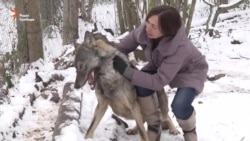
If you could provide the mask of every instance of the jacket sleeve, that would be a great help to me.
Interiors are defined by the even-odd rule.
[[[142,27],[140,25],[139,27],[130,32],[127,36],[122,39],[121,39],[120,43],[116,44],[116,48],[120,51],[125,54],[128,54],[136,49],[139,45],[138,41],[137,40],[137,36],[138,38],[139,31]]]
[[[169,84],[174,78],[183,66],[186,55],[182,55],[181,57],[178,55],[174,55],[163,61],[160,66],[157,70],[157,73],[153,74],[149,74],[138,70],[134,70],[133,73],[131,81],[132,84],[138,86],[151,89],[154,90],[159,90],[163,88],[164,86]]]

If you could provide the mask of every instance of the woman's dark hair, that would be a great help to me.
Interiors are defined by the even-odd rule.
[[[146,17],[146,22],[152,16],[157,15],[159,16],[158,21],[160,29],[165,36],[175,36],[180,27],[182,23],[181,17],[179,11],[173,7],[171,7],[166,5],[163,5],[159,6],[152,8],[149,12]]]

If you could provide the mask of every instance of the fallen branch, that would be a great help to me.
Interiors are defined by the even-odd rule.
[[[240,57],[245,59],[248,60],[250,59],[250,58],[240,55],[239,54]]]
[[[225,74],[218,74],[216,75],[211,77],[207,76],[207,79],[210,81],[215,81],[225,76]]]
[[[232,57],[229,59],[244,59],[249,60],[250,58],[244,57],[246,56],[239,55],[239,57]]]

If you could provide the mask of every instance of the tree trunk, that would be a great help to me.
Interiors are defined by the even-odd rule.
[[[87,11],[87,19],[86,20],[90,22],[91,22],[92,18],[92,10],[94,2],[94,0],[89,0]]]
[[[206,34],[209,33],[209,36],[212,37],[214,36],[214,28],[215,26],[220,13],[222,13],[229,10],[230,9],[236,8],[237,7],[245,1],[243,0],[239,0],[236,2],[234,2],[234,4],[226,6],[221,7],[220,5],[216,4],[212,4],[208,2],[205,0],[203,0],[204,3],[210,6],[210,13],[208,19],[206,23],[206,30],[205,28]]]
[[[146,15],[148,10],[147,7],[147,0],[135,0],[136,10],[137,8],[138,14],[139,15],[141,16],[139,18],[141,19],[139,20],[144,19],[145,15]]]
[[[182,20],[186,27],[186,33],[188,34],[190,29],[192,20],[195,7],[196,3],[196,0],[192,0],[190,5],[188,2],[190,1],[186,0],[163,0],[163,3],[170,6],[174,7],[180,12],[182,19]]]
[[[122,33],[126,32],[125,26],[124,22],[125,24],[124,20],[122,6],[122,1],[121,0],[117,0],[116,2],[117,10],[118,16],[117,14],[118,17],[120,30],[120,34],[124,34]]]
[[[87,10],[86,5],[86,0],[81,0],[81,17],[84,21],[87,17],[87,13],[85,12],[87,11],[86,8]]]
[[[29,63],[35,61],[40,58],[43,58],[43,54],[42,35],[40,21],[39,9],[37,0],[28,1],[24,0],[15,0],[15,4],[18,11],[19,12],[16,21],[17,21],[18,39],[17,49],[19,54],[19,58],[21,63]]]
[[[53,18],[52,7],[53,5],[51,0],[39,0],[39,6],[41,17],[41,21],[42,29],[46,28],[48,26],[53,24],[53,20],[52,16]]]
[[[156,6],[162,5],[161,4],[161,0],[149,0],[148,3],[148,8],[149,10]]]
[[[127,31],[132,31],[136,27],[140,25],[140,21],[136,6],[135,7],[135,3],[131,0],[125,0],[127,1],[123,1],[123,8],[125,27]]]
[[[17,24],[18,41],[17,45],[18,57],[20,61],[20,63],[27,63],[29,62],[29,58],[28,43],[27,26],[27,22],[22,21],[18,20],[20,19],[20,14],[25,15],[27,15],[27,9],[25,9],[25,4],[26,6],[25,0],[15,0],[15,6],[17,10],[18,8],[18,12],[16,20]]]
[[[228,4],[228,0],[218,0],[218,2],[220,5],[223,4]]]
[[[40,18],[39,9],[38,0],[31,0],[33,1],[29,1],[27,5],[27,9],[29,14],[29,16],[32,20],[33,19],[35,20],[31,22],[27,22],[28,42],[29,54],[29,61],[31,62],[35,61],[40,58],[43,58],[43,49],[42,36],[41,27]]]
[[[120,28],[121,33],[123,33],[127,31],[131,31],[136,27],[140,25],[140,19],[138,13],[138,11],[135,4],[132,0],[120,1],[122,0],[117,0],[116,6],[117,5],[118,16]]]
[[[189,10],[189,14],[188,17],[186,24],[186,32],[188,36],[190,29],[192,21],[195,8],[196,2],[196,0],[192,0],[191,6]]]
[[[78,1],[76,0],[64,0],[63,7],[64,5],[63,12],[63,45],[74,43],[75,39],[79,38],[78,37]]]
[[[58,11],[60,11],[61,8],[62,10],[62,2],[59,0],[39,0],[39,8],[41,16],[41,21],[42,29],[44,29],[48,26],[53,25],[59,26],[60,19],[62,19],[62,14]]]
[[[183,0],[182,7],[183,7],[182,10],[183,8],[182,13],[182,17],[183,23],[186,23],[189,15],[188,2],[188,0]]]
[[[157,6],[161,5],[162,4],[161,0],[154,0],[154,5]]]
[[[81,18],[85,21],[92,22],[92,11],[95,0],[88,0],[88,2],[87,4],[87,0],[81,0]]]
[[[171,5],[171,0],[163,0],[163,4],[166,5]]]

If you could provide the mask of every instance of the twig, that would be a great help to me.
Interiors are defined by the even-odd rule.
[[[245,137],[243,137],[239,140],[241,141],[244,141]]]
[[[219,79],[225,76],[225,74],[218,74],[212,77],[207,76],[207,79],[210,81],[214,81]]]
[[[244,57],[246,56],[239,55],[239,57],[234,57],[229,59],[243,59],[241,58],[248,60],[250,59],[250,58]]]
[[[239,55],[240,57],[245,59],[248,60],[250,59],[250,58],[244,57],[246,56]]]

